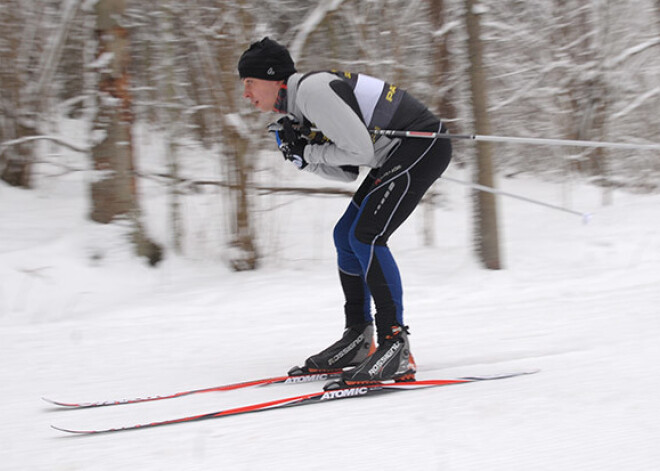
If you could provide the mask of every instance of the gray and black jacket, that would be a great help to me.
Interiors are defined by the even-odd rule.
[[[382,136],[374,139],[367,129],[422,130],[437,130],[440,121],[425,106],[403,90],[381,80],[367,75],[338,72],[314,72],[307,74],[294,74],[287,81],[286,111],[299,122],[318,128],[327,139],[323,143],[305,146],[304,158],[308,163],[306,170],[324,177],[344,181],[352,181],[357,178],[359,165],[378,169],[397,146],[399,139],[392,139]]]

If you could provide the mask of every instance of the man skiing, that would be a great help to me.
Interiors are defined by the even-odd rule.
[[[244,86],[243,96],[262,112],[277,112],[285,115],[274,128],[279,147],[285,159],[301,169],[323,177],[345,181],[356,181],[361,165],[371,169],[333,230],[340,280],[345,298],[345,328],[341,339],[306,360],[304,367],[292,369],[289,374],[343,370],[342,380],[347,386],[386,380],[404,381],[413,380],[416,368],[403,318],[402,287],[399,271],[387,243],[390,236],[410,215],[428,189],[447,167],[451,157],[450,139],[372,138],[369,129],[384,129],[447,132],[440,120],[423,105],[402,89],[369,75],[324,71],[299,74],[285,47],[267,37],[250,46],[241,56],[237,67]],[[376,324],[377,348],[374,342],[374,319]],[[371,312],[371,298],[376,308],[375,316]]]

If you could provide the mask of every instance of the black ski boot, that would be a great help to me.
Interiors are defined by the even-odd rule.
[[[383,339],[375,352],[356,367],[342,373],[341,383],[348,387],[355,385],[373,383],[390,380],[399,381],[413,381],[415,378],[416,366],[410,350],[407,327],[396,325],[391,328],[392,332]]]
[[[364,361],[367,357],[375,351],[374,336],[374,326],[370,323],[366,323],[345,328],[342,338],[317,354],[312,356],[307,359],[303,368],[297,367],[292,368],[289,372],[290,375],[341,371],[343,368],[357,365]]]

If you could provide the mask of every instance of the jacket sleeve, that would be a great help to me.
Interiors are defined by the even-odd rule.
[[[304,116],[314,123],[331,142],[319,145],[308,145],[305,149],[305,158],[310,165],[319,165],[337,167],[346,165],[351,166],[366,165],[374,159],[374,147],[370,134],[360,117],[330,86],[329,74],[319,74],[310,77],[303,82],[298,90],[297,103]]]
[[[359,172],[357,167],[343,166],[338,167],[336,166],[331,166],[323,164],[317,164],[309,163],[304,169],[304,170],[322,177],[328,179],[346,182],[351,182],[356,180]]]

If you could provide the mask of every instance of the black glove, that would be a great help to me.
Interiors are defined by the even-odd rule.
[[[293,128],[294,121],[289,116],[281,118],[278,122],[282,129],[275,131],[276,139],[279,147],[285,159],[290,161],[300,169],[305,168],[308,164],[304,158],[304,149],[309,142],[300,135],[302,134]]]

